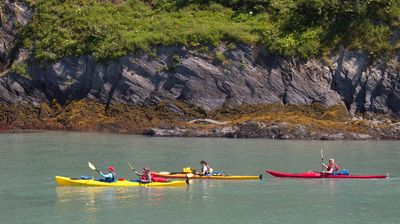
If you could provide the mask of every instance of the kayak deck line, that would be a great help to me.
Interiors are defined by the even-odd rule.
[[[383,179],[388,177],[388,174],[384,175],[343,175],[337,174],[339,175],[325,174],[320,173],[322,172],[312,171],[300,173],[291,173],[268,170],[265,170],[265,172],[275,177],[284,178],[309,178],[320,179],[324,178],[339,179]]]
[[[261,174],[257,176],[234,175],[224,175],[206,176],[194,174],[178,173],[169,173],[171,174],[162,173],[152,172],[152,176],[159,177],[171,179],[185,179],[190,175],[192,175],[188,178],[193,179],[206,179],[211,180],[215,179],[216,180],[260,180],[263,178],[262,174]]]
[[[85,179],[73,178],[61,176],[55,176],[55,180],[58,185],[65,186],[77,186],[100,187],[156,187],[179,186],[186,186],[188,182],[184,181],[177,181],[159,182],[143,183],[135,181],[125,180],[118,180],[114,182],[105,182],[97,180],[91,179]]]

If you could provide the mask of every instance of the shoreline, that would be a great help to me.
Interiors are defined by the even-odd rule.
[[[308,140],[380,140],[385,139],[400,140],[400,120],[382,115],[352,117],[343,105],[338,105],[330,107],[325,107],[319,104],[305,105],[281,105],[277,104],[257,105],[244,105],[233,108],[228,107],[210,111],[202,111],[179,102],[173,102],[181,107],[183,112],[179,113],[175,110],[171,110],[171,102],[164,102],[157,106],[149,107],[141,107],[122,104],[111,104],[108,108],[99,102],[90,100],[72,101],[64,106],[54,103],[49,105],[44,103],[36,106],[28,104],[5,105],[0,103],[0,133],[13,133],[47,131],[53,130],[62,131],[109,133],[122,134],[133,134],[160,137],[205,137],[248,138]]]
[[[299,141],[297,140],[310,141],[396,141],[400,140],[400,136],[375,136],[366,134],[354,133],[347,133],[339,132],[328,134],[330,133],[321,133],[315,132],[308,136],[295,136],[291,133],[280,135],[273,137],[260,133],[254,135],[254,133],[248,133],[249,135],[238,134],[236,129],[234,133],[228,130],[235,130],[230,127],[223,127],[216,129],[202,129],[196,128],[174,127],[163,128],[157,127],[151,127],[143,131],[139,132],[104,131],[100,130],[79,130],[57,129],[36,129],[10,128],[6,129],[2,127],[0,129],[0,134],[40,133],[51,132],[61,132],[84,133],[104,134],[121,135],[131,135],[151,137],[168,138],[219,138],[242,139],[257,139],[280,140],[292,140]]]

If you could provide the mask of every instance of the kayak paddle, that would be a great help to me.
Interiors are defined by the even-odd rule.
[[[100,171],[90,162],[88,162],[88,164],[89,168],[100,173]]]
[[[165,175],[172,175],[177,174],[181,174],[184,172],[171,172],[161,171],[157,173],[160,173],[158,174]]]
[[[321,173],[323,178],[324,174],[323,171],[324,165],[323,167],[324,160],[323,153],[323,149],[321,149]]]
[[[192,173],[187,173],[186,176],[186,181],[185,179],[186,184],[188,184],[189,186],[190,182],[190,178],[191,178],[195,175]]]
[[[135,170],[130,162],[128,162],[128,165],[132,171],[136,171]]]
[[[128,162],[128,165],[130,168],[134,173],[136,175],[140,177],[141,176],[137,174],[136,171],[130,162]]]

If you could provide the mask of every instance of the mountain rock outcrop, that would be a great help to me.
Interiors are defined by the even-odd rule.
[[[0,78],[0,100],[9,103],[17,103],[23,101],[35,103],[55,100],[62,104],[72,100],[87,99],[95,99],[106,105],[117,103],[142,106],[153,105],[164,99],[180,100],[190,105],[198,106],[206,111],[226,106],[236,106],[244,104],[310,104],[316,102],[329,106],[344,104],[353,115],[359,113],[379,113],[400,115],[400,83],[397,56],[388,61],[377,60],[371,65],[367,55],[361,52],[344,51],[325,62],[318,60],[283,59],[277,56],[270,55],[262,49],[245,45],[238,45],[235,50],[228,50],[223,45],[217,48],[210,48],[210,52],[204,53],[184,47],[161,47],[157,49],[157,55],[153,57],[147,54],[129,55],[107,63],[97,63],[92,56],[71,57],[52,63],[41,63],[29,67],[30,79],[14,73]],[[221,51],[225,57],[224,61],[217,61],[214,55]]]

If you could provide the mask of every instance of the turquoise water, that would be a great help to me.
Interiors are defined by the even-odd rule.
[[[126,135],[113,135],[89,133],[49,132],[45,133],[0,134],[0,175],[2,182],[0,186],[0,223],[147,223],[297,223],[341,224],[346,223],[381,223],[400,223],[400,151],[398,142],[390,141],[333,142],[321,141],[278,141],[255,139],[181,138],[155,138]],[[266,169],[294,172],[320,169],[320,148],[324,149],[325,158],[335,157],[340,166],[359,174],[381,174],[390,173],[390,178],[386,180],[307,180],[279,179],[265,175],[262,181],[209,181],[195,180],[189,187],[165,188],[101,188],[67,187],[56,186],[53,176],[58,175],[77,177],[83,175],[95,175],[87,166],[88,160],[101,169],[112,163],[116,168],[120,177],[133,177],[127,166],[128,160],[138,169],[148,165],[154,170],[167,171],[176,171],[187,166],[199,166],[199,161],[205,159],[216,169],[228,174],[247,175],[259,175]]]

